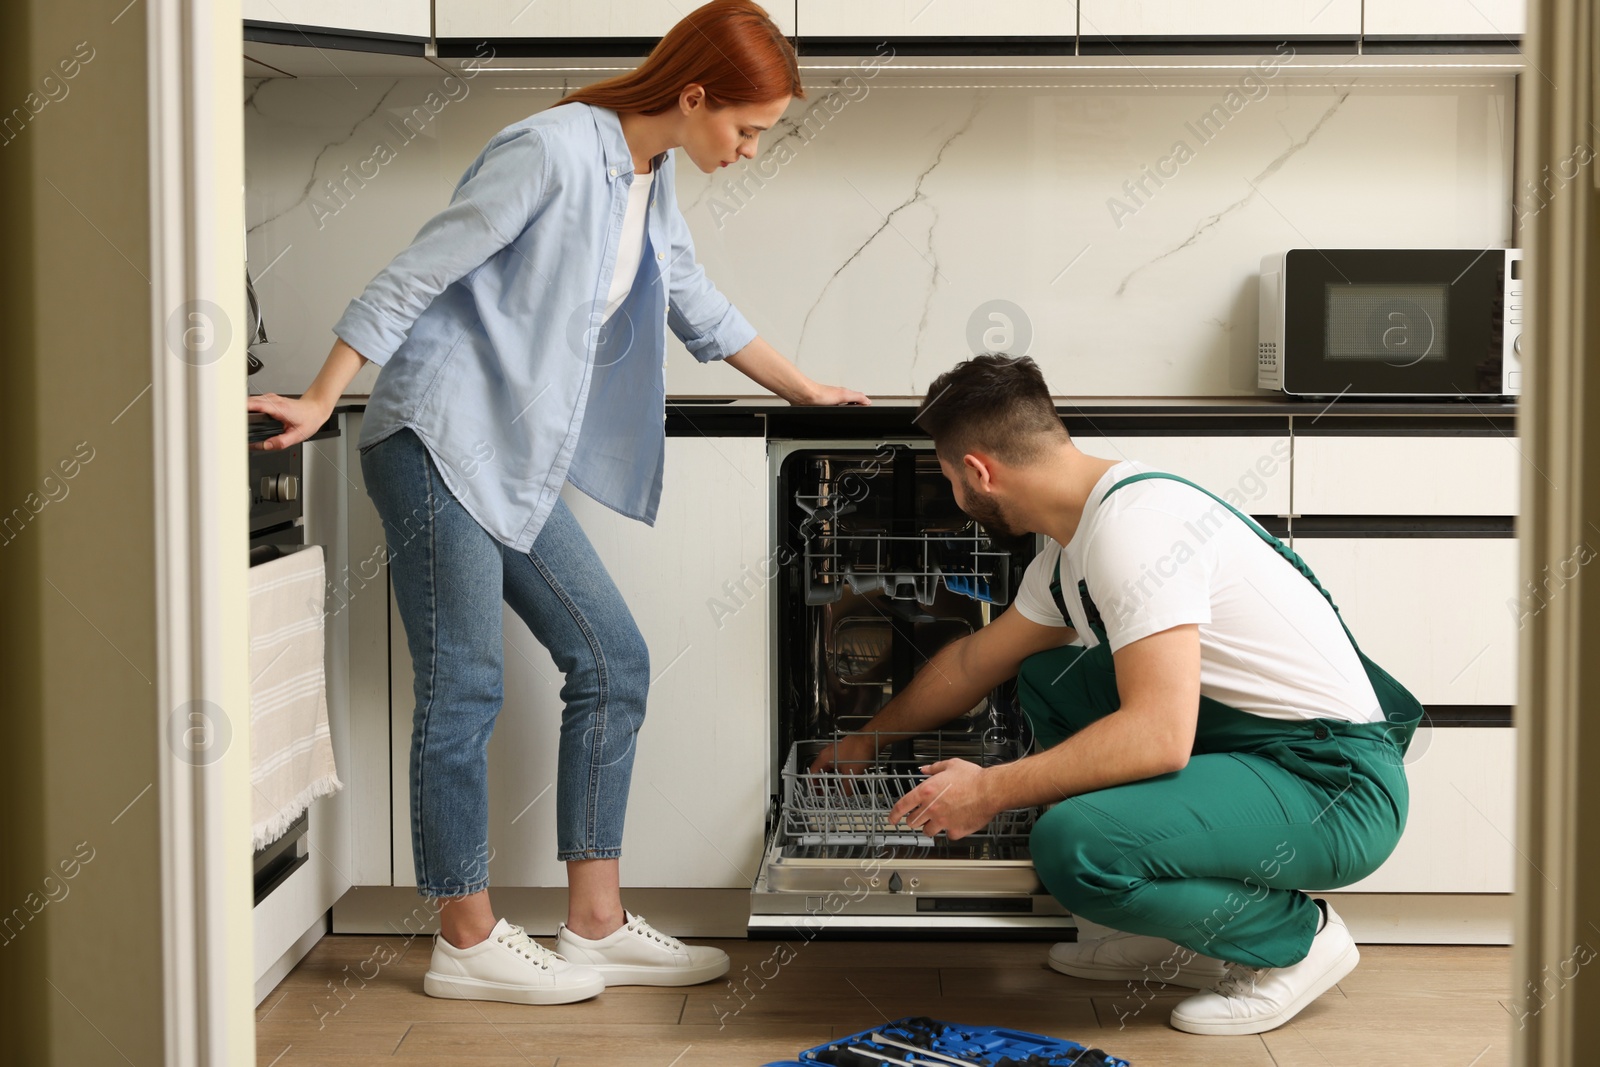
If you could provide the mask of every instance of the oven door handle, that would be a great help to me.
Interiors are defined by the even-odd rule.
[[[285,554],[282,546],[275,544],[263,544],[252,546],[249,551],[249,566],[254,567],[279,558]]]

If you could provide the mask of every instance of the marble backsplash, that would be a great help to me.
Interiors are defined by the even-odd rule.
[[[1194,77],[1178,70],[974,78],[895,71],[892,60],[841,82],[810,78],[811,91],[763,141],[759,159],[708,177],[680,158],[678,192],[706,271],[770,341],[818,380],[840,382],[879,396],[920,395],[934,376],[977,349],[1025,351],[1041,362],[1056,393],[1073,396],[1255,396],[1256,275],[1261,255],[1291,247],[1494,246],[1510,241],[1514,107],[1510,75],[1348,77],[1293,69],[1293,57],[1278,57],[1256,75]],[[267,367],[251,379],[251,390],[302,391],[322,364],[343,307],[446,201],[461,172],[495,131],[559,99],[559,81],[483,73],[472,79],[449,78],[271,78],[245,86],[248,251],[271,343],[255,348]],[[761,395],[731,367],[699,365],[673,340],[666,375],[671,394]],[[369,392],[377,368],[366,367],[349,391]]]

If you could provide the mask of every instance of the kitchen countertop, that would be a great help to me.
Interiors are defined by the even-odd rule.
[[[1298,435],[1374,433],[1457,434],[1468,436],[1514,436],[1517,403],[1461,400],[1418,401],[1294,400],[1287,397],[1096,397],[1077,400],[1058,398],[1057,408],[1070,431],[1084,435],[1166,432],[1207,435],[1260,435],[1292,432]],[[911,421],[921,403],[921,397],[877,397],[869,407],[794,407],[776,399],[680,396],[666,402],[669,435],[797,437],[801,438],[903,436],[919,434]],[[335,409],[335,414],[363,411],[368,400],[364,395],[346,395]]]

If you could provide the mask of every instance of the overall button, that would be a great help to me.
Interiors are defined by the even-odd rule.
[[[1316,740],[1324,740],[1328,738],[1329,732],[1325,726],[1319,725],[1315,728],[1313,735]]]

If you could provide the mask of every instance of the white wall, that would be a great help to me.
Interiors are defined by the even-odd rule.
[[[1296,71],[1291,58],[1251,98],[1227,95],[1244,79],[1155,70],[976,79],[896,70],[894,60],[832,101],[837,114],[768,133],[742,196],[727,191],[734,167],[711,179],[679,160],[679,194],[708,272],[771,341],[819,380],[839,380],[877,395],[920,395],[933,376],[969,354],[968,329],[982,338],[989,300],[1015,304],[1032,335],[1028,351],[1044,364],[1058,393],[1077,395],[1254,395],[1257,270],[1261,254],[1287,247],[1500,245],[1510,240],[1511,78],[1468,74],[1425,80]],[[250,255],[273,344],[258,349],[269,368],[251,379],[252,390],[300,391],[316,373],[344,305],[448,198],[458,175],[496,130],[559,99],[558,81],[484,74],[448,88],[438,79],[274,79],[247,85],[247,207]],[[674,342],[667,386],[679,394],[759,394],[731,368],[698,366]],[[323,183],[372,155],[382,141],[396,156],[340,204]],[[1135,201],[1122,188],[1173,153],[1180,139],[1193,155]],[[432,93],[439,112],[409,144],[397,135],[398,121]],[[1195,127],[1214,104],[1234,108],[1202,138]],[[813,76],[810,103],[796,103],[789,116],[796,121],[829,90]],[[368,367],[350,389],[368,392],[376,369]]]

